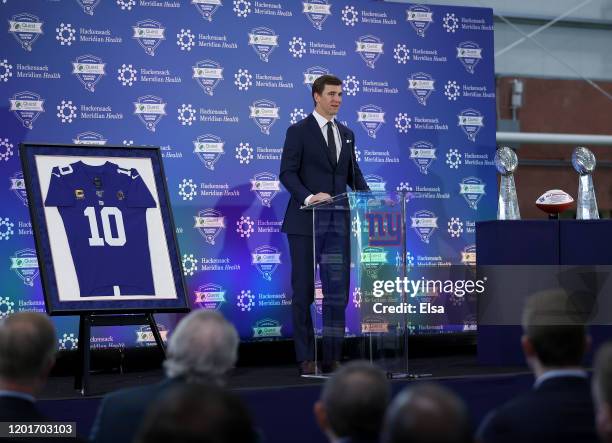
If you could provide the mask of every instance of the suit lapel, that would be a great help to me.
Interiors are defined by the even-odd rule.
[[[323,150],[332,168],[334,168],[336,163],[333,158],[330,150],[324,138],[321,130],[315,117],[311,113],[309,116],[309,124],[311,127],[311,131],[315,134],[315,138],[319,141],[320,146]]]
[[[341,141],[341,148],[340,155],[338,160],[338,164],[350,158],[350,150],[347,141],[351,138],[347,131],[345,127],[336,121],[336,124],[338,128]]]

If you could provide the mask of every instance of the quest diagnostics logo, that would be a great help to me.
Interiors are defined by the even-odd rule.
[[[35,249],[23,249],[16,252],[10,258],[11,263],[10,267],[24,283],[24,285],[32,287],[34,286],[34,282],[39,273],[37,257]]]
[[[91,92],[95,92],[95,86],[105,74],[105,67],[106,65],[101,58],[88,54],[77,57],[73,63],[73,70],[72,72],[78,79],[85,88],[87,90]]]
[[[264,207],[271,207],[271,203],[274,198],[280,191],[280,182],[277,175],[267,172],[263,172],[255,175],[251,180],[251,191],[253,191],[261,202]]]
[[[40,95],[29,91],[25,91],[14,94],[9,100],[10,106],[9,111],[10,109],[26,129],[33,129],[33,124],[42,112],[45,112],[43,107],[44,99],[42,99]]]
[[[303,6],[303,12],[314,27],[318,30],[323,30],[323,24],[328,18],[331,14],[331,6],[327,0],[309,0],[305,2],[302,2]]]
[[[79,5],[82,8],[83,12],[93,17],[95,8],[97,7],[100,2],[100,0],[76,0]]]
[[[357,112],[358,116],[357,120],[370,138],[376,138],[376,134],[385,122],[385,113],[381,107],[371,104],[367,105],[361,106]]]
[[[213,22],[213,16],[222,4],[222,0],[191,0],[191,2],[206,21]]]
[[[215,89],[223,79],[223,68],[219,63],[212,60],[204,60],[197,62],[193,69],[193,78],[204,91],[208,95],[212,96]]]
[[[279,249],[268,245],[264,245],[255,249],[251,254],[252,263],[266,281],[271,281],[273,274],[281,263],[280,255],[281,256]]]
[[[194,228],[197,229],[207,243],[211,245],[215,245],[217,236],[226,228],[225,219],[222,213],[214,209],[211,208],[200,210],[196,216],[194,216]]]
[[[383,53],[383,49],[384,43],[380,38],[372,35],[366,35],[358,38],[356,42],[356,51],[365,62],[369,68],[374,69],[376,61],[378,60]]]
[[[133,37],[145,51],[146,54],[150,56],[155,56],[155,51],[163,40],[165,40],[165,27],[160,23],[154,20],[147,19],[138,22],[133,27]]]
[[[11,33],[24,50],[30,52],[33,45],[43,33],[42,26],[43,28],[43,22],[35,15],[27,13],[22,13],[12,16],[9,20],[9,33]]]
[[[433,21],[433,14],[429,7],[422,5],[412,5],[407,9],[406,14],[406,19],[414,30],[418,36],[424,38],[427,30]]]
[[[193,143],[194,145],[194,152],[208,170],[215,170],[215,164],[224,153],[224,141],[218,136],[211,134],[200,135]]]
[[[263,134],[270,135],[270,129],[279,118],[279,113],[280,109],[273,100],[261,99],[254,101],[250,107],[250,117],[260,129]]]
[[[264,27],[258,27],[253,29],[248,34],[249,39],[248,43],[253,49],[262,61],[269,62],[269,58],[272,53],[278,46],[278,36],[272,29]]]
[[[141,121],[145,125],[146,129],[154,133],[157,125],[166,113],[165,109],[166,103],[159,97],[151,95],[147,95],[138,98],[136,102],[134,102],[135,109],[134,113]]]

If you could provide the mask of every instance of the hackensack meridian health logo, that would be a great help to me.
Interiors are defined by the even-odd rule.
[[[263,206],[270,207],[273,199],[280,191],[280,182],[276,174],[268,172],[263,172],[255,175],[251,180],[252,185],[251,190],[254,192],[261,202]]]
[[[166,103],[159,97],[151,95],[147,95],[138,98],[136,102],[134,102],[135,109],[134,114],[138,116],[148,131],[155,132],[157,123],[158,124],[162,117],[166,115],[165,109]]]
[[[308,0],[305,2],[303,2],[303,12],[314,27],[318,30],[323,30],[322,26],[323,24],[331,14],[331,6],[328,2],[328,0]]]

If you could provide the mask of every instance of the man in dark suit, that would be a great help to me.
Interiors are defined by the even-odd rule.
[[[19,421],[45,421],[45,419],[36,407],[35,402],[35,397],[44,386],[48,376],[55,362],[56,342],[55,328],[47,316],[43,314],[30,312],[21,312],[10,315],[0,323],[0,421],[4,422]]]
[[[237,359],[239,337],[234,327],[216,311],[194,310],[180,322],[172,335],[168,344],[167,358],[164,364],[167,378],[157,384],[141,387],[125,389],[109,394],[103,399],[92,427],[90,440],[95,443],[132,443],[147,409],[169,390],[188,383],[201,384],[223,384],[226,372],[233,367]]]
[[[322,352],[323,370],[327,372],[335,369],[340,363],[345,322],[344,313],[348,297],[350,261],[349,254],[349,226],[348,213],[321,212],[315,223],[317,251],[313,252],[313,213],[299,208],[322,202],[347,191],[347,187],[359,191],[369,190],[356,161],[354,151],[355,141],[353,132],[335,119],[342,101],[342,81],[336,77],[324,74],[313,82],[312,93],[315,109],[308,117],[288,128],[281,159],[280,180],[291,195],[281,231],[287,234],[292,265],[292,307],[293,329],[296,356],[301,374],[315,374],[314,335],[310,307],[314,299],[313,254],[319,264],[323,294],[323,347]],[[326,255],[331,260],[322,260]]]
[[[55,356],[57,347],[56,334],[53,324],[45,314],[30,312],[19,312],[10,315],[6,318],[0,321],[0,422],[53,422],[42,414],[36,406],[36,397],[45,385],[49,374],[55,363]],[[25,443],[48,441],[46,437],[21,437],[17,438],[0,438],[0,442],[9,441],[19,441]],[[57,443],[64,443],[68,441],[75,443],[84,441],[77,437],[56,437],[51,439]]]
[[[590,343],[585,326],[575,321],[576,316],[567,311],[575,304],[563,291],[552,291],[533,295],[528,298],[523,314],[523,327],[522,348],[528,364],[536,377],[533,390],[512,400],[484,418],[477,435],[477,441],[485,443],[520,442],[524,443],[547,442],[563,443],[576,442],[586,443],[598,441],[595,430],[594,413],[588,377],[581,365],[584,354]]]

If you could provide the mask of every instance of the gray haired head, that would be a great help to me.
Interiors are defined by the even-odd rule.
[[[180,321],[169,340],[167,356],[164,366],[167,376],[171,378],[183,378],[188,382],[213,383],[222,384],[224,374],[234,366],[237,360],[239,337],[235,327],[220,314],[214,311],[198,310],[192,312]]]

